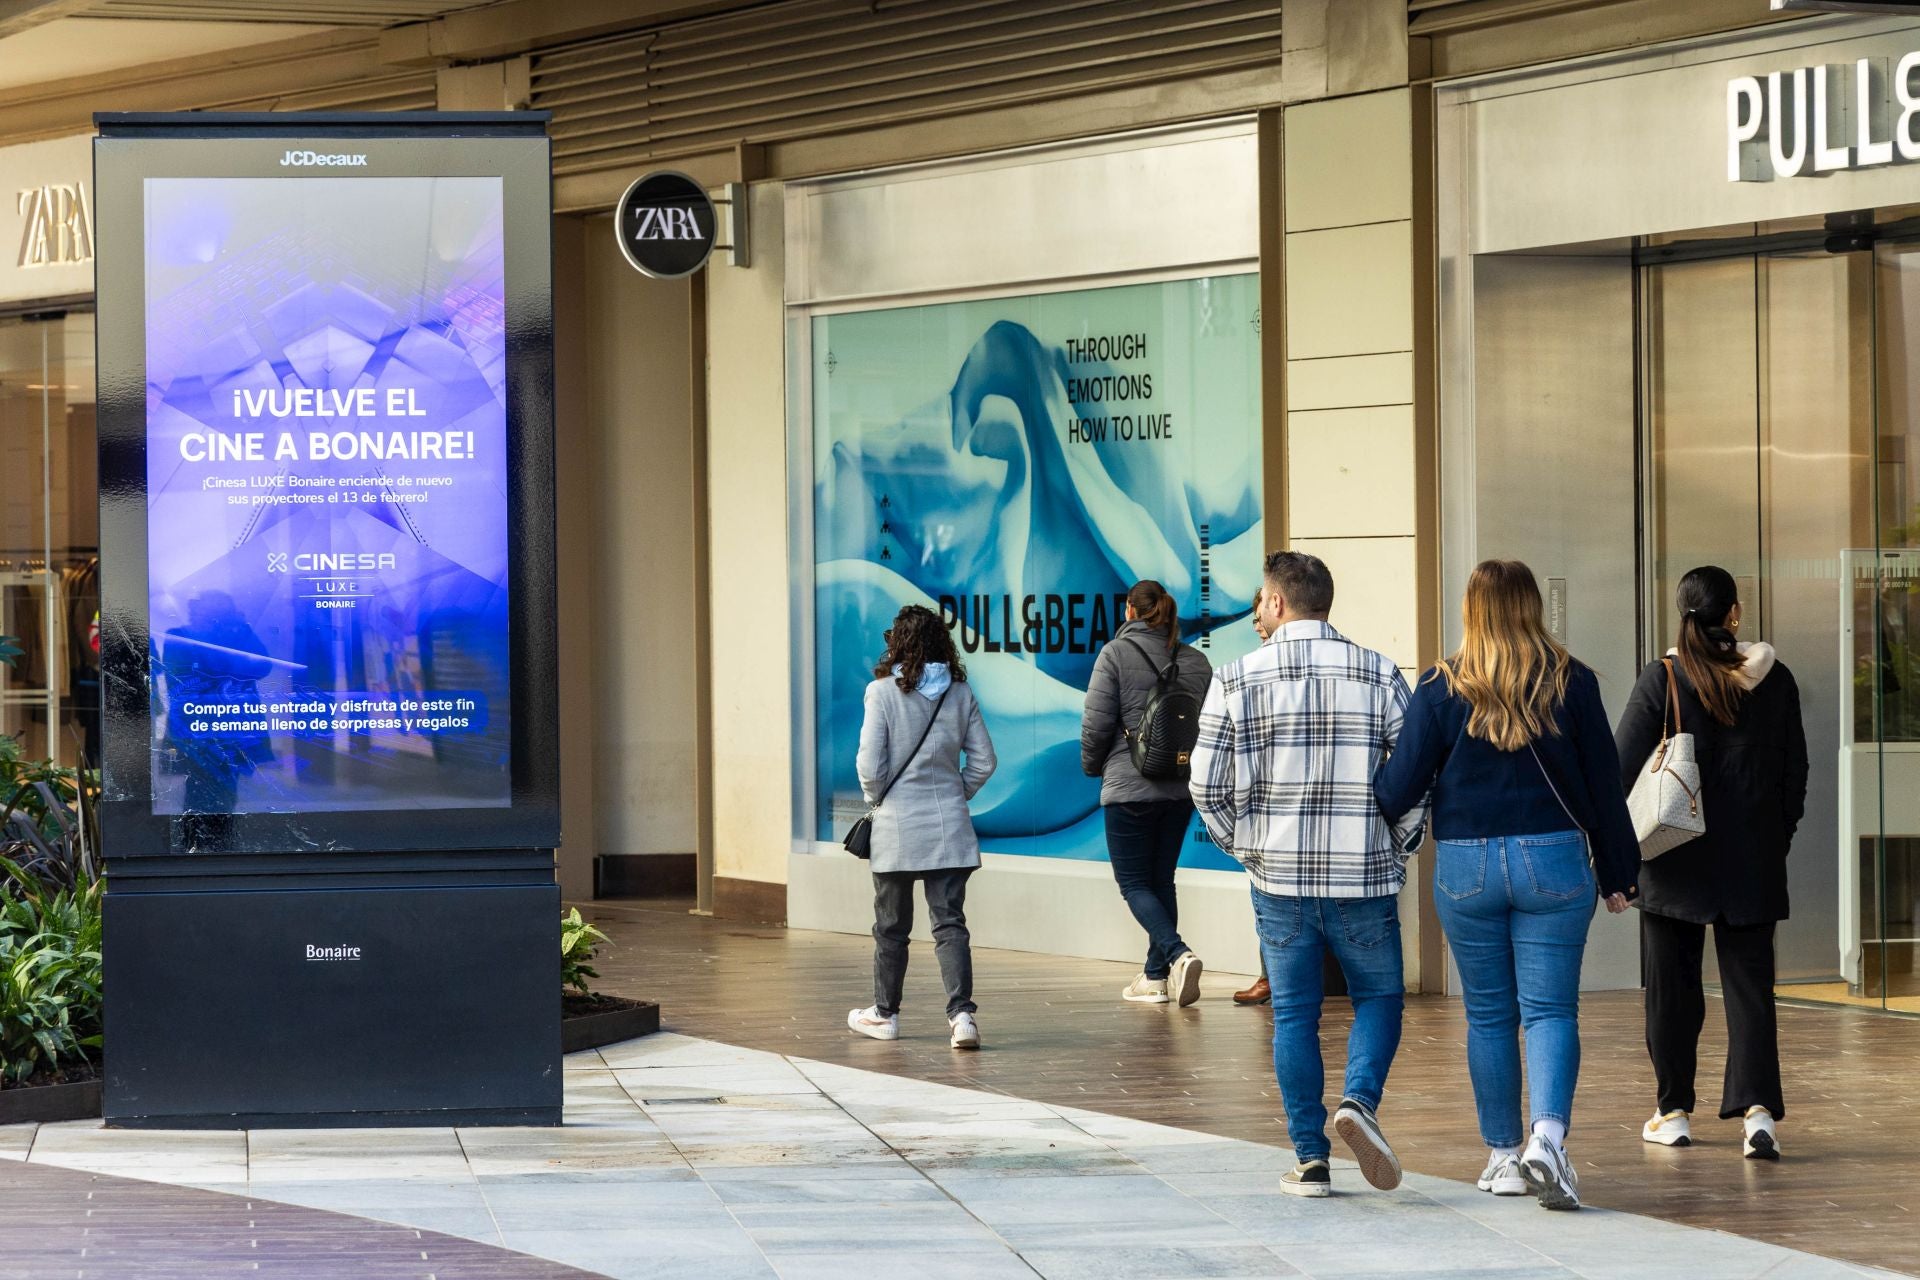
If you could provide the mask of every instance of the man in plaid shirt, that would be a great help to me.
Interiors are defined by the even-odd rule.
[[[1343,1100],[1333,1120],[1371,1185],[1387,1190],[1399,1185],[1401,1168],[1374,1117],[1401,1034],[1404,984],[1397,900],[1425,813],[1417,811],[1392,828],[1376,808],[1372,775],[1399,735],[1410,691],[1392,660],[1343,638],[1326,620],[1333,602],[1333,580],[1322,560],[1301,552],[1269,555],[1260,607],[1273,631],[1259,651],[1217,670],[1201,712],[1199,737],[1191,758],[1191,795],[1214,840],[1249,872],[1256,920],[1272,994],[1275,1069],[1298,1166],[1282,1178],[1282,1189],[1304,1197],[1330,1194],[1323,1065],[1319,1041],[1324,949],[1331,947],[1345,974],[1354,1009]]]

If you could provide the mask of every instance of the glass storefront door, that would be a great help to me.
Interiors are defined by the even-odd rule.
[[[1855,641],[1856,741],[1877,746],[1874,774],[1855,786],[1880,817],[1851,863],[1858,870],[1851,894],[1859,904],[1858,956],[1846,974],[1851,995],[1905,1012],[1920,1013],[1920,974],[1916,974],[1916,951],[1920,951],[1920,482],[1908,460],[1920,460],[1920,247],[1920,243],[1887,240],[1874,248],[1872,279],[1876,343],[1874,357],[1877,421],[1873,495],[1878,515],[1872,556],[1854,558],[1851,575],[1851,628]]]
[[[0,664],[0,735],[14,739],[23,755],[68,764],[97,760],[99,686],[93,632],[98,606],[98,536],[93,315],[72,314],[54,318],[0,320],[0,629],[21,651],[11,664]]]
[[[1807,809],[1789,862],[1794,915],[1777,934],[1782,995],[1920,1011],[1913,961],[1920,874],[1920,657],[1908,642],[1920,643],[1920,493],[1905,464],[1920,424],[1912,380],[1920,358],[1920,247],[1890,242],[1836,254],[1812,246],[1718,255],[1646,266],[1642,273],[1643,534],[1645,650],[1664,652],[1678,631],[1672,596],[1679,577],[1695,565],[1720,564],[1740,582],[1748,635],[1773,643],[1799,682],[1811,767]]]

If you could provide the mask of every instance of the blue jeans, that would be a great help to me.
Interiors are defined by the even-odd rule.
[[[1179,936],[1175,872],[1195,809],[1191,800],[1181,800],[1108,804],[1103,809],[1110,865],[1118,887],[1137,922],[1149,936],[1143,973],[1151,980],[1165,980],[1173,962],[1190,949]]]
[[[1581,967],[1587,935],[1596,905],[1596,888],[1583,835],[1573,830],[1546,834],[1438,841],[1434,881],[1436,908],[1461,976],[1468,1027],[1468,1061],[1482,1137],[1489,1147],[1519,1146],[1528,1131],[1521,1121],[1521,1068],[1517,1031],[1524,1026],[1533,1120],[1550,1119],[1569,1126],[1580,1060],[1577,1018]]]
[[[1405,988],[1396,897],[1336,898],[1277,896],[1253,889],[1252,898],[1263,958],[1272,990],[1275,1072],[1286,1114],[1289,1134],[1298,1161],[1328,1158],[1331,1148],[1325,1133],[1324,1072],[1319,1037],[1324,977],[1323,950],[1330,947],[1344,971],[1355,1015],[1348,1040],[1344,1095],[1377,1110],[1401,1035]]]

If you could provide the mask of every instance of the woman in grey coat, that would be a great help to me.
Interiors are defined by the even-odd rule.
[[[946,994],[952,1047],[977,1050],[980,1040],[972,991],[972,964],[964,906],[967,879],[980,864],[980,849],[967,804],[994,773],[997,757],[948,629],[936,614],[920,605],[902,607],[885,637],[886,647],[864,696],[864,717],[855,767],[868,804],[886,796],[872,814],[871,865],[875,890],[875,1003],[848,1013],[852,1031],[880,1040],[895,1040],[913,916],[913,883],[923,883]]]
[[[1157,581],[1143,580],[1129,589],[1125,623],[1099,654],[1090,680],[1083,716],[1081,747],[1083,771],[1102,778],[1101,794],[1110,864],[1123,898],[1148,937],[1145,968],[1122,992],[1123,999],[1140,1003],[1189,1005],[1198,999],[1202,963],[1178,934],[1175,872],[1195,810],[1184,778],[1144,778],[1134,766],[1130,739],[1163,675],[1171,667],[1169,687],[1190,695],[1197,706],[1205,697],[1213,674],[1209,661],[1199,650],[1178,641],[1177,603]]]

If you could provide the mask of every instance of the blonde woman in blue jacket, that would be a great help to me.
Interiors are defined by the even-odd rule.
[[[1621,913],[1635,894],[1640,854],[1626,806],[1615,743],[1594,672],[1573,658],[1546,630],[1536,578],[1519,560],[1489,560],[1476,567],[1466,584],[1461,648],[1420,678],[1406,712],[1400,739],[1373,779],[1376,800],[1390,822],[1427,800],[1435,845],[1434,902],[1461,976],[1468,1024],[1468,1066],[1489,1158],[1477,1186],[1498,1195],[1534,1194],[1545,1209],[1578,1209],[1577,1179],[1565,1149],[1580,1062],[1578,1015],[1580,969],[1597,900]],[[1524,1026],[1531,1125],[1523,1128],[1519,1031]]]

